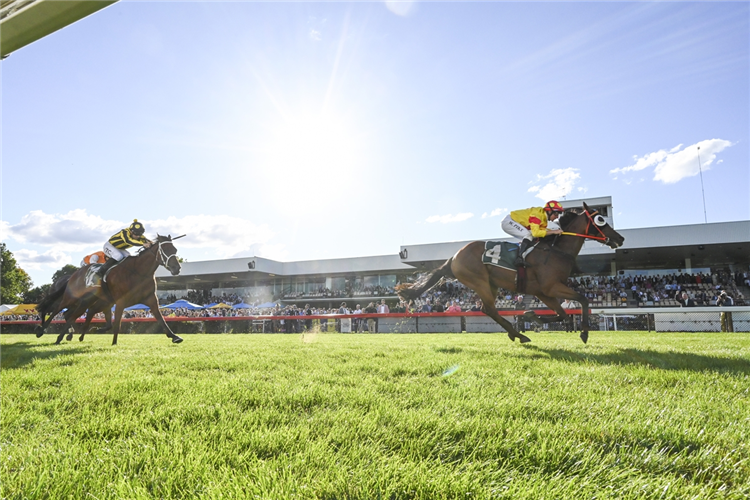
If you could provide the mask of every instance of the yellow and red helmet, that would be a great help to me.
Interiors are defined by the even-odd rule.
[[[564,210],[561,204],[557,201],[551,200],[546,204],[544,208],[545,212],[550,213],[562,213],[565,211]]]

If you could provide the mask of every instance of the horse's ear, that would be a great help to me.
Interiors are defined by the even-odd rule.
[[[583,206],[584,210],[588,212],[589,210],[589,209],[588,205],[584,202],[583,201]]]

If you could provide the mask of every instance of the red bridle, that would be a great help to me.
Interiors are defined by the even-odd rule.
[[[598,214],[598,211],[594,210],[591,214],[585,209],[584,213],[587,217],[588,220],[586,229],[584,234],[575,233],[567,232],[562,232],[561,235],[567,235],[574,236],[601,241],[605,243],[609,241],[609,238],[605,236],[603,232],[597,224],[593,221],[593,217]],[[592,225],[595,227],[601,236],[597,236],[589,235],[589,230]]]

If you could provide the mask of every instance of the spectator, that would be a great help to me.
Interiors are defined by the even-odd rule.
[[[481,312],[482,310],[482,304],[481,300],[476,300],[475,305],[471,307],[470,311],[475,312]]]
[[[304,314],[308,316],[314,315],[313,314],[313,312],[309,304],[305,304]],[[305,330],[308,331],[312,330],[312,325],[313,323],[311,319],[306,319],[305,322]]]
[[[352,325],[353,331],[357,332],[361,332],[363,329],[362,323],[362,319],[360,318],[353,318],[352,321]],[[357,304],[355,309],[352,314],[362,314],[362,310],[360,304]]]
[[[718,306],[733,306],[734,302],[732,298],[725,292],[727,291],[721,291],[716,302],[717,307]]]
[[[461,308],[456,301],[452,301],[450,306],[447,308],[446,312],[451,313],[458,313],[462,312]]]
[[[380,314],[386,314],[390,312],[389,308],[386,303],[384,299],[382,299],[380,304],[377,308],[377,312]]]
[[[680,298],[679,302],[682,307],[695,307],[695,303],[693,299],[689,297],[687,293],[683,292]]]
[[[375,333],[376,327],[376,323],[374,318],[370,317],[371,318],[367,318],[367,322],[368,328],[369,333]],[[364,310],[364,314],[377,314],[377,309],[372,301]]]

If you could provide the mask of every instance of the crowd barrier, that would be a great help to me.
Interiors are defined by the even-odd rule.
[[[322,332],[368,332],[371,327],[378,333],[494,333],[502,331],[501,327],[481,312],[461,312],[457,313],[404,313],[292,316],[193,317],[169,317],[165,318],[175,333],[300,333],[309,329]],[[589,319],[589,329],[596,331],[697,331],[714,332],[725,331],[750,332],[750,306],[722,307],[615,309],[592,309]],[[500,315],[506,317],[518,330],[566,331],[567,325],[561,322],[538,325],[528,321],[522,316],[525,311],[499,311]],[[157,333],[162,330],[154,318],[131,318],[122,320],[121,333]],[[0,327],[3,333],[33,333],[38,321],[2,321]],[[581,310],[566,310],[573,318],[573,330],[580,330]],[[53,321],[47,333],[61,333],[64,329],[64,321]],[[534,310],[541,319],[556,314],[550,310]],[[92,326],[103,326],[104,320],[93,320]],[[375,325],[369,325],[371,318]]]

